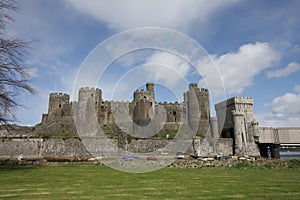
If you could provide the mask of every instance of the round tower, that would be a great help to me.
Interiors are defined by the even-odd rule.
[[[189,89],[186,93],[185,96],[186,100],[185,105],[186,103],[186,113],[189,127],[199,135],[200,122],[201,118],[200,106],[199,99],[199,90],[196,83],[190,83],[189,85]]]
[[[237,155],[242,155],[243,153],[243,139],[245,132],[244,114],[242,111],[238,110],[233,110],[232,113],[234,125],[233,127],[234,129],[234,154]]]
[[[148,98],[148,99],[151,103],[152,105],[150,106],[154,107],[155,99],[154,87],[154,83],[146,83],[146,90]]]
[[[136,102],[138,100],[140,95],[139,96],[139,92],[137,89],[135,92],[134,90],[133,101]]]
[[[210,126],[211,136],[214,138],[218,138],[219,136],[218,125],[218,121],[216,117],[211,117],[210,120]]]
[[[254,119],[253,119],[251,123],[252,123],[253,132],[254,142],[257,143],[259,142],[259,127],[258,129],[259,122]]]

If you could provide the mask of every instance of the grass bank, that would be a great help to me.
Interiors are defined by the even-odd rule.
[[[279,199],[300,199],[300,193],[299,189],[300,183],[300,168],[294,169],[285,168],[277,169],[245,168],[245,166],[217,168],[186,169],[174,168],[167,168],[149,173],[139,174],[126,173],[114,170],[104,166],[80,165],[78,166],[42,167],[25,166],[9,167],[0,166],[0,199],[89,199],[270,199],[274,200]]]

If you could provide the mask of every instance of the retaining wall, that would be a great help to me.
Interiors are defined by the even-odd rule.
[[[87,150],[87,149],[79,138],[70,138],[66,139],[58,138],[54,139],[40,138],[24,138],[4,137],[0,139],[0,158],[11,159],[15,159],[21,155],[25,158],[39,158],[52,157],[75,158],[84,158],[91,157],[91,154]],[[162,148],[170,142],[170,140],[141,139],[139,140],[132,140],[127,146],[127,150],[130,152],[149,152],[156,151],[161,148]],[[232,154],[232,140],[228,139],[220,139],[217,143],[215,147],[215,153],[221,152],[227,155]],[[102,141],[96,141],[97,145],[96,143],[94,146],[98,145],[100,149],[107,148],[117,148],[117,141],[110,141],[114,144],[114,147],[104,147],[105,139],[99,139]]]

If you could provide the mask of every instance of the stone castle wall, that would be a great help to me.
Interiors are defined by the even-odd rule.
[[[203,144],[203,151],[205,155],[209,152],[214,152],[216,148],[225,149],[222,151],[232,155],[243,155],[250,154],[255,155],[258,151],[257,144],[259,135],[258,124],[253,117],[253,99],[244,97],[234,97],[216,105],[217,118],[210,118],[209,93],[207,89],[198,88],[196,83],[190,83],[188,91],[184,93],[184,101],[179,103],[155,103],[154,83],[146,83],[146,90],[142,89],[134,92],[133,98],[133,102],[124,102],[104,101],[102,98],[102,90],[93,88],[80,88],[77,102],[70,102],[69,94],[55,93],[50,94],[49,100],[48,113],[43,115],[42,122],[34,127],[34,133],[56,133],[75,134],[77,133],[74,122],[74,115],[76,121],[76,114],[80,113],[85,116],[90,117],[84,121],[81,127],[84,132],[91,133],[85,128],[86,124],[93,121],[91,117],[97,116],[99,125],[115,126],[114,113],[119,113],[122,119],[126,123],[130,121],[133,125],[128,133],[138,133],[143,130],[140,127],[146,126],[151,120],[159,115],[161,111],[158,109],[162,106],[166,115],[166,121],[161,131],[172,132],[176,132],[182,124],[190,132],[194,132],[201,138],[205,138],[208,136],[218,143],[214,146]],[[160,147],[165,143],[160,140],[156,141],[152,139],[132,141],[127,147],[132,150],[137,149],[137,152],[151,150]],[[71,156],[75,153],[67,149],[63,150],[56,150],[62,152],[70,152],[65,154]],[[60,149],[70,145],[62,142],[55,149]],[[55,151],[44,151],[54,155]],[[120,144],[126,143],[119,140],[117,143]],[[158,129],[154,124],[155,134]],[[224,127],[221,127],[220,123],[224,123]],[[115,132],[111,134],[119,134],[119,132]],[[76,146],[80,149],[82,147]],[[229,140],[233,143],[228,142]]]
[[[48,158],[86,158],[93,157],[87,150],[79,138],[70,138],[66,139],[60,138],[26,138],[6,137],[4,138],[0,138],[0,159],[17,159],[21,154],[23,158],[33,158],[37,159]],[[142,139],[132,139],[127,145],[126,149],[130,152],[136,152],[143,153],[157,151],[166,145],[172,140]],[[232,155],[232,139],[225,138],[218,141],[214,148],[207,153],[210,155],[216,155],[220,152],[224,153],[224,155]],[[186,153],[193,153],[192,147],[190,147]],[[117,144],[117,140],[112,140],[113,144]],[[98,140],[97,144],[102,144]]]
[[[259,155],[259,151],[257,143],[259,142],[259,135],[258,122],[254,119],[253,108],[253,99],[248,97],[234,97],[219,103],[215,105],[218,121],[218,130],[221,130],[221,137],[226,138],[233,138],[234,144],[233,142],[234,150],[234,155]]]
[[[122,106],[128,109],[128,113],[135,123],[140,126],[144,126],[150,123],[152,117],[158,114],[157,106],[164,106],[166,113],[166,125],[163,130],[172,131],[177,131],[180,125],[183,121],[188,120],[190,126],[194,127],[197,134],[205,136],[209,130],[210,111],[209,102],[209,95],[207,89],[199,89],[196,84],[190,84],[189,90],[184,95],[184,102],[180,103],[155,103],[154,83],[146,83],[146,90],[142,89],[134,92],[134,97],[132,102],[122,102],[104,101],[102,98],[102,91],[99,89],[86,87],[79,89],[78,102],[70,102],[70,98],[68,94],[56,93],[51,93],[49,98],[48,113],[42,115],[42,122],[35,127],[35,132],[46,133],[56,132],[67,133],[76,133],[76,129],[74,125],[73,114],[79,105],[86,105],[92,101],[95,107],[93,110],[95,111],[100,125],[111,125],[115,123],[114,114],[115,112],[119,112],[118,107]]]

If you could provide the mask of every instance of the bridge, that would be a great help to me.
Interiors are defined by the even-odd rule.
[[[268,157],[268,151],[272,152],[271,153],[272,158],[280,158],[279,152],[280,148],[290,149],[295,148],[300,148],[300,128],[280,128],[264,127],[260,127],[259,130],[259,144],[258,144],[260,151],[261,156],[266,157]]]

